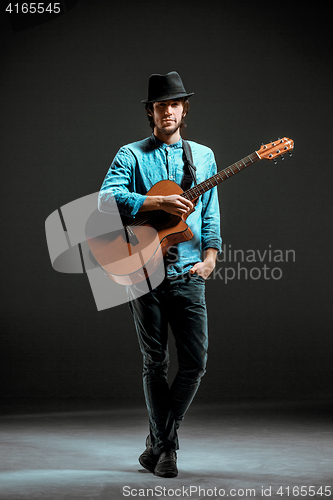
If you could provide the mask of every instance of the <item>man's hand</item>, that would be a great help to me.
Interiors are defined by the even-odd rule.
[[[147,196],[144,202],[139,211],[163,210],[173,215],[181,216],[186,215],[189,211],[193,209],[193,203],[180,195],[176,194],[175,195],[159,196]]]
[[[188,212],[193,209],[193,205],[191,201],[188,200],[180,195],[169,195],[163,197],[160,204],[160,208],[165,211],[171,214],[180,216],[184,215]]]
[[[217,250],[213,248],[208,248],[205,252],[205,257],[203,261],[204,262],[199,262],[194,265],[190,270],[191,275],[192,274],[196,273],[197,274],[206,280],[211,273],[215,267],[216,264]]]

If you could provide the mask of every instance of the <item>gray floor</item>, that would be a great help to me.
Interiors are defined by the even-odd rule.
[[[0,418],[1,446],[0,499],[25,499],[61,500],[142,498],[267,498],[279,499],[302,498],[333,498],[333,426],[328,403],[229,403],[212,406],[192,406],[180,431],[181,449],[178,454],[179,476],[174,479],[161,479],[143,470],[137,462],[138,455],[142,452],[147,429],[146,411],[143,407],[116,409],[106,405],[95,409],[83,409],[82,404],[76,412],[75,407],[57,410],[56,406],[39,412],[36,407],[8,412]],[[324,486],[331,486],[331,491]]]

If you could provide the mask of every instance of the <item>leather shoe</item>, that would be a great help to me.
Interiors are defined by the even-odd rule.
[[[167,478],[175,477],[178,475],[177,462],[177,455],[175,451],[163,451],[160,455],[154,471],[154,475]]]
[[[146,440],[146,447],[145,451],[141,454],[138,460],[142,467],[149,471],[149,472],[153,473],[154,471],[159,458],[159,454],[154,454],[153,451],[152,447],[150,443],[150,440],[149,435]]]

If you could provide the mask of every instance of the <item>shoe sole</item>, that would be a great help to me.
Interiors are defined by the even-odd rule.
[[[170,471],[171,472],[155,473],[157,472],[152,473],[156,476],[166,478],[171,478],[176,477],[178,476],[178,472]]]

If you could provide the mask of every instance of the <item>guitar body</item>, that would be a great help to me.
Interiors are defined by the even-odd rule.
[[[189,240],[194,236],[186,223],[181,217],[172,215],[162,210],[139,212],[135,218],[119,217],[119,214],[108,214],[95,210],[86,223],[86,238],[91,251],[95,259],[113,281],[123,285],[135,284],[147,279],[160,265],[168,249],[174,244]],[[148,196],[182,194],[183,190],[174,181],[164,180],[157,183],[147,192]]]

